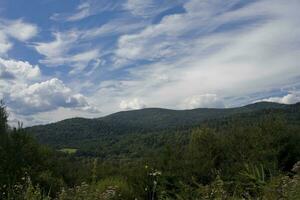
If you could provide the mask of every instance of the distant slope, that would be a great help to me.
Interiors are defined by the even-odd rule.
[[[184,127],[198,124],[201,122],[206,120],[222,118],[237,114],[239,114],[251,112],[268,109],[281,109],[289,107],[287,105],[275,103],[262,102],[249,105],[243,107],[222,109],[206,108],[201,108],[189,110],[172,110],[157,108],[148,108],[139,110],[127,111],[120,112],[97,119],[100,121],[105,122],[111,124],[116,124],[131,127],[129,128],[145,129],[146,131],[153,130],[170,129]]]
[[[138,110],[120,112],[103,117],[94,119],[74,118],[65,120],[55,123],[30,127],[26,129],[38,138],[39,142],[58,148],[70,147],[87,149],[88,148],[95,148],[100,143],[107,143],[114,142],[125,135],[129,134],[138,133],[139,135],[143,133],[168,131],[178,129],[184,130],[210,120],[214,120],[223,119],[234,116],[239,116],[251,113],[255,113],[263,111],[280,111],[284,113],[300,113],[299,104],[291,105],[278,104],[276,103],[261,102],[237,108],[215,109],[202,108],[190,110],[172,110],[156,108],[149,108]]]

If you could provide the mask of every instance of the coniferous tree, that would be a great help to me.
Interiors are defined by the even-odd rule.
[[[7,126],[7,120],[8,114],[7,114],[5,106],[2,100],[0,102],[0,134],[4,134],[6,132]]]

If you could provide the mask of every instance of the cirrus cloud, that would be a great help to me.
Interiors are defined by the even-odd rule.
[[[137,63],[144,63],[131,68],[125,80],[130,80],[134,85],[120,89],[125,94],[132,94],[143,97],[149,105],[177,107],[182,107],[177,102],[183,102],[186,98],[200,94],[221,94],[226,100],[224,104],[233,105],[249,103],[253,100],[249,99],[252,94],[270,90],[280,89],[299,82],[300,72],[299,68],[300,44],[299,13],[297,9],[300,5],[299,1],[291,0],[288,4],[284,4],[279,0],[264,0],[245,3],[241,5],[241,1],[233,0],[224,2],[220,0],[208,1],[190,0],[184,6],[187,12],[165,16],[159,23],[150,25],[138,33],[125,35],[119,38],[115,54],[118,67],[127,67]],[[168,77],[165,81],[155,82],[158,74],[162,77]],[[244,97],[243,101],[235,102],[235,97]]]
[[[83,45],[80,41],[81,33],[77,31],[69,31],[64,33],[59,32],[53,33],[54,40],[49,42],[41,42],[35,43],[34,47],[38,53],[42,54],[45,58],[40,60],[40,63],[44,64],[48,66],[55,67],[65,65],[73,67],[72,72],[79,72],[85,69],[90,62],[94,61],[99,59],[100,53],[98,49],[81,49]]]

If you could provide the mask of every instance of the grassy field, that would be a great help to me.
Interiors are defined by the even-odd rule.
[[[59,151],[70,154],[72,154],[76,153],[78,149],[72,148],[62,148],[64,149],[60,149]]]

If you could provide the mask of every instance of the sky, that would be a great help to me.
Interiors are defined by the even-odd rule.
[[[29,0],[0,0],[0,99],[4,100],[10,114],[9,119],[11,124],[21,121],[27,126],[49,123],[72,117],[86,117],[91,118],[104,116],[119,111],[155,107],[174,109],[189,109],[205,107],[212,108],[224,108],[235,107],[261,101],[266,101],[290,104],[300,102],[300,0],[294,0]]]

